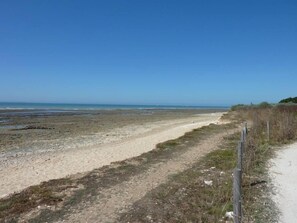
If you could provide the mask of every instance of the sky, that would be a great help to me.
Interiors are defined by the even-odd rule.
[[[41,0],[0,0],[0,101],[5,102],[95,103],[110,104],[208,105],[230,105],[240,103],[278,102],[282,98],[297,96],[297,1],[277,0],[122,0]]]

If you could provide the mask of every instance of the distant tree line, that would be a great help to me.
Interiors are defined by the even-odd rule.
[[[282,99],[279,103],[297,103],[297,97],[291,98],[293,97],[289,97],[289,98]]]
[[[231,107],[231,110],[243,110],[253,108],[270,108],[274,106],[281,106],[281,104],[288,104],[288,107],[291,104],[297,104],[297,97],[291,97],[287,98],[280,100],[278,104],[271,104],[267,102],[262,102],[258,104],[253,104],[251,103],[250,105],[240,104],[235,105]]]

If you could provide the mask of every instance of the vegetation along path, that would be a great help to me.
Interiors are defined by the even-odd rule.
[[[130,179],[112,187],[102,191],[97,200],[93,205],[82,210],[75,211],[66,219],[70,222],[74,222],[76,221],[81,222],[85,220],[88,222],[94,222],[100,219],[100,222],[112,222],[116,220],[117,214],[125,211],[135,202],[144,196],[148,192],[157,186],[165,182],[171,174],[183,171],[188,168],[201,157],[212,150],[217,149],[220,142],[227,133],[221,133],[215,135],[212,137],[202,141],[199,145],[191,148],[186,152],[180,156],[174,158],[151,166],[147,171],[142,174],[134,176]],[[105,197],[102,199],[102,194]]]

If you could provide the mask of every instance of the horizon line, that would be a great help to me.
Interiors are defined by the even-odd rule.
[[[91,103],[71,102],[30,102],[24,101],[26,102],[19,101],[13,102],[15,101],[0,101],[0,104],[6,104],[4,103],[11,104],[50,104],[55,105],[53,104],[64,105],[102,105],[121,106],[153,106],[162,107],[160,106],[169,107],[230,107],[233,105],[218,105],[220,104],[215,105],[197,104],[181,104],[179,103],[175,104],[171,103],[169,104],[155,103],[151,104],[143,103],[145,104],[139,103],[140,104],[136,103]]]

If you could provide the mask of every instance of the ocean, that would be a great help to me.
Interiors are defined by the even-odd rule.
[[[178,106],[169,105],[171,106],[165,105],[125,105],[103,104],[84,104],[50,103],[25,103],[5,102],[0,102],[0,110],[50,110],[63,111],[84,110],[107,110],[130,109],[184,109],[229,109],[229,107],[227,106],[182,106],[176,105]]]

